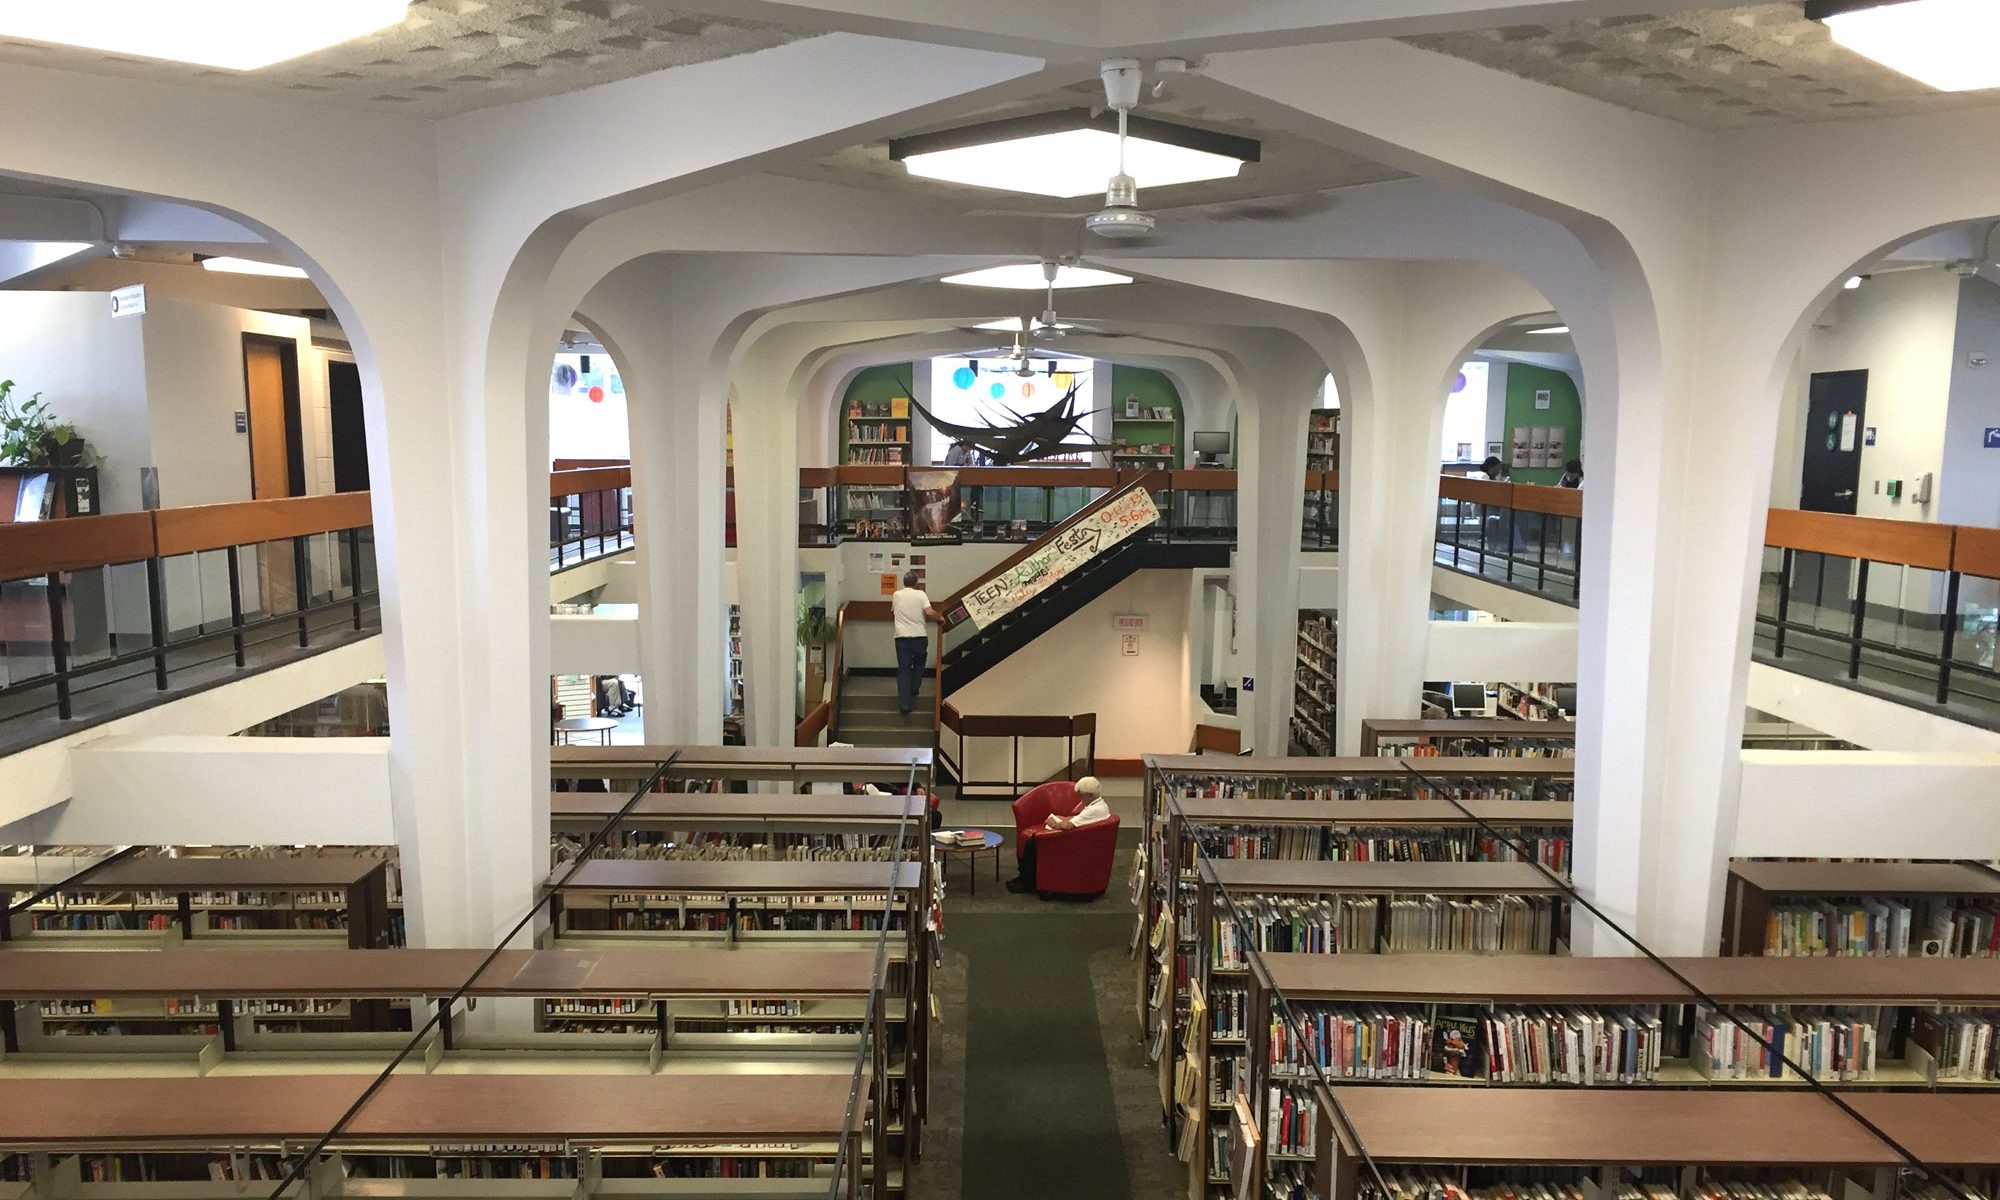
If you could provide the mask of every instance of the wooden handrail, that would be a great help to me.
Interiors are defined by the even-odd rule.
[[[1504,481],[1465,478],[1460,476],[1440,475],[1439,492],[1440,498],[1490,505],[1498,507],[1510,507],[1513,496],[1513,485]]]
[[[553,497],[631,487],[631,470],[629,466],[589,468],[549,473],[549,495]]]
[[[828,729],[830,723],[832,708],[832,700],[824,700],[812,706],[797,726],[795,732],[795,746],[816,746],[820,735]]]
[[[1511,507],[1518,511],[1525,511],[1565,517],[1582,517],[1582,493],[1580,489],[1527,484],[1511,484],[1513,494]]]
[[[154,556],[153,513],[141,512],[0,524],[0,580],[28,579],[57,573],[144,560]]]
[[[1135,490],[1150,490],[1156,477],[1158,486],[1166,486],[1168,473],[1148,470],[1124,485],[1108,492],[1055,525],[1035,541],[1025,545],[942,600],[933,603],[941,615],[941,629],[948,630],[960,622],[954,616],[963,612],[962,602],[965,595],[1028,558],[1067,529]]]
[[[1210,752],[1234,755],[1241,750],[1241,733],[1239,729],[1202,724],[1197,724],[1194,728],[1189,751],[1192,755]]]
[[[1770,509],[1763,543],[1768,546],[1938,570],[1952,569],[1955,526],[1785,509]]]
[[[2000,580],[2000,529],[1956,525],[1952,564],[1953,569],[1964,574]]]
[[[156,532],[156,553],[161,557],[252,544],[364,526],[371,524],[370,492],[349,492],[339,494],[237,502],[155,510],[152,514]]]

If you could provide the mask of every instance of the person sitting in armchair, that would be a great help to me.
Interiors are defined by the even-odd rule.
[[[1095,776],[1085,776],[1074,784],[1075,797],[1080,806],[1072,815],[1050,813],[1043,828],[1053,831],[1079,828],[1103,822],[1111,818],[1112,814],[1108,804],[1101,796],[1101,786]],[[1019,874],[1005,885],[1010,893],[1036,892],[1036,838],[1022,837],[1018,849]]]

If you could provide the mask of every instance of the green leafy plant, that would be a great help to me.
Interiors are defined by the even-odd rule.
[[[0,380],[0,463],[17,466],[61,466],[73,441],[81,451],[81,443],[72,424],[57,422],[49,406],[39,392],[20,402],[13,401],[14,380]]]
[[[801,596],[797,602],[797,636],[800,646],[810,648],[824,645],[830,641],[833,633],[833,626],[826,615],[823,607],[807,604],[807,597]]]

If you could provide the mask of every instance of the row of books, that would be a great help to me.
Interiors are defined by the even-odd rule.
[[[1269,1088],[1267,1109],[1265,1115],[1265,1143],[1267,1156],[1284,1156],[1306,1158],[1314,1157],[1319,1107],[1311,1092],[1279,1085]]]
[[[299,910],[284,910],[266,913],[248,914],[236,913],[207,915],[208,927],[215,930],[342,930],[348,927],[345,912],[315,912]]]
[[[1212,969],[1237,970],[1248,968],[1248,950],[1315,953],[1372,952],[1377,942],[1382,899],[1374,896],[1341,896],[1319,899],[1251,897],[1245,904],[1246,916],[1242,921],[1219,916],[1210,923],[1209,940]]]
[[[905,423],[889,424],[849,421],[849,441],[907,442],[909,439],[909,426]]]
[[[43,1018],[83,1017],[122,1015],[114,1013],[114,1004],[110,999],[66,999],[41,1001],[39,1007]],[[161,1002],[163,1011],[166,1015],[196,1019],[212,1018],[217,1015],[213,1001],[204,1001],[198,997],[166,997]]]
[[[30,916],[30,928],[39,931],[112,931],[165,930],[173,926],[173,917],[164,913],[143,914],[134,912],[33,912]]]
[[[1401,757],[1574,758],[1574,739],[1540,741],[1514,737],[1429,735],[1419,736],[1397,735],[1378,735],[1376,743],[1378,755]]]
[[[1559,1008],[1503,1009],[1474,1023],[1441,1016],[1438,1021],[1477,1025],[1456,1073],[1469,1077],[1485,1076],[1502,1083],[1597,1085],[1647,1083],[1657,1080],[1664,1055],[1664,1031],[1658,1012],[1643,1010]]]
[[[1803,901],[1774,905],[1767,911],[1764,953],[1771,956],[2000,957],[2000,904],[1930,899],[1907,903],[1891,899],[1867,898],[1849,901]]]
[[[1384,1080],[1423,1080],[1431,1070],[1447,1074],[1463,1074],[1457,1066],[1471,1040],[1456,1024],[1457,1042],[1434,1035],[1431,1022],[1421,1010],[1393,1009],[1376,1006],[1342,1009],[1316,1004],[1294,1004],[1288,1021],[1282,1013],[1273,1016],[1267,1041],[1269,1074],[1274,1078],[1311,1077],[1314,1065],[1328,1078]]]
[[[1609,1186],[1585,1182],[1585,1173],[1579,1169],[1520,1168],[1498,1171],[1481,1171],[1482,1181],[1474,1184],[1460,1171],[1435,1167],[1382,1168],[1381,1178],[1388,1190],[1384,1192],[1371,1173],[1363,1172],[1359,1194],[1361,1200],[1682,1200],[1682,1191],[1671,1183],[1649,1180],[1619,1180]],[[1700,1179],[1687,1191],[1688,1200],[1832,1200],[1822,1188],[1794,1178],[1759,1177],[1751,1179]]]
[[[883,465],[902,465],[904,449],[900,447],[858,447],[850,446],[848,450],[848,461],[852,464]]]
[[[1194,868],[1194,842],[1212,858],[1371,862],[1468,862],[1518,861],[1522,856],[1509,841],[1477,829],[1320,827],[1279,825],[1198,827],[1185,845],[1184,869]],[[1561,875],[1569,874],[1574,846],[1566,829],[1544,828],[1509,831],[1513,841],[1533,854],[1535,860]]]
[[[1920,1013],[1915,1016],[1911,1037],[1936,1060],[1938,1077],[1960,1080],[2000,1080],[2000,1014],[1987,1013]]]
[[[1405,774],[1385,775],[1316,782],[1277,776],[1209,777],[1183,784],[1165,784],[1160,790],[1163,796],[1174,796],[1184,799],[1284,799],[1315,802],[1390,799],[1442,799],[1447,794],[1461,801],[1570,800],[1573,786],[1568,778],[1548,779],[1489,780],[1449,783],[1442,789]]]
[[[1842,1014],[1805,1011],[1781,1016],[1735,1013],[1736,1021],[1721,1013],[1708,1012],[1699,1019],[1690,1053],[1693,1066],[1704,1077],[1721,1079],[1796,1078],[1785,1062],[1797,1063],[1821,1081],[1863,1081],[1875,1078],[1878,1042],[1888,1035],[1878,1030],[1879,1014],[1872,1012]]]
[[[663,842],[608,849],[598,856],[607,859],[664,861],[793,862],[886,862],[906,856],[887,845],[881,845],[782,844],[762,843],[744,845],[715,841],[679,843]]]
[[[1557,903],[1550,897],[1503,896],[1476,898],[1428,896],[1390,900],[1386,949],[1391,952],[1549,953],[1554,949]]]
[[[1249,997],[1246,988],[1218,985],[1211,987],[1210,1004],[1210,1035],[1212,1039],[1243,1039],[1248,1035]]]

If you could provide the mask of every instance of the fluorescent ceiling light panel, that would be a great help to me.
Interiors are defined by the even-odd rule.
[[[941,281],[948,284],[1018,290],[1043,290],[1047,285],[1040,263],[1018,263],[976,270],[943,277]],[[1054,286],[1058,289],[1081,288],[1132,283],[1131,277],[1095,268],[1063,265],[1058,267]]]
[[[979,323],[974,328],[991,331],[1018,332],[1023,329],[1019,318],[993,320]],[[1064,331],[1074,329],[1073,325],[1060,321],[1052,325],[1045,323],[1038,318],[1032,321],[1031,326],[1033,331],[1050,330]]]
[[[409,0],[111,0],[7,0],[0,4],[0,36],[239,71],[254,70],[336,45],[404,21]]]
[[[893,140],[889,154],[914,176],[998,190],[1062,198],[1101,194],[1119,165],[1115,115],[1092,116],[1088,110],[1077,109],[998,121],[960,129]],[[1236,177],[1245,161],[1258,161],[1261,146],[1254,140],[1134,117],[1129,120],[1125,167],[1141,189]]]
[[[215,272],[301,279],[308,278],[307,272],[295,266],[227,256],[203,258],[200,264],[204,270]]]
[[[1825,24],[1835,43],[1941,91],[1983,90],[2000,86],[2000,4],[1990,0],[1814,0],[1807,5],[1806,15]]]
[[[1524,332],[1534,335],[1561,335],[1570,333],[1570,328],[1566,325],[1552,325],[1527,330]]]

